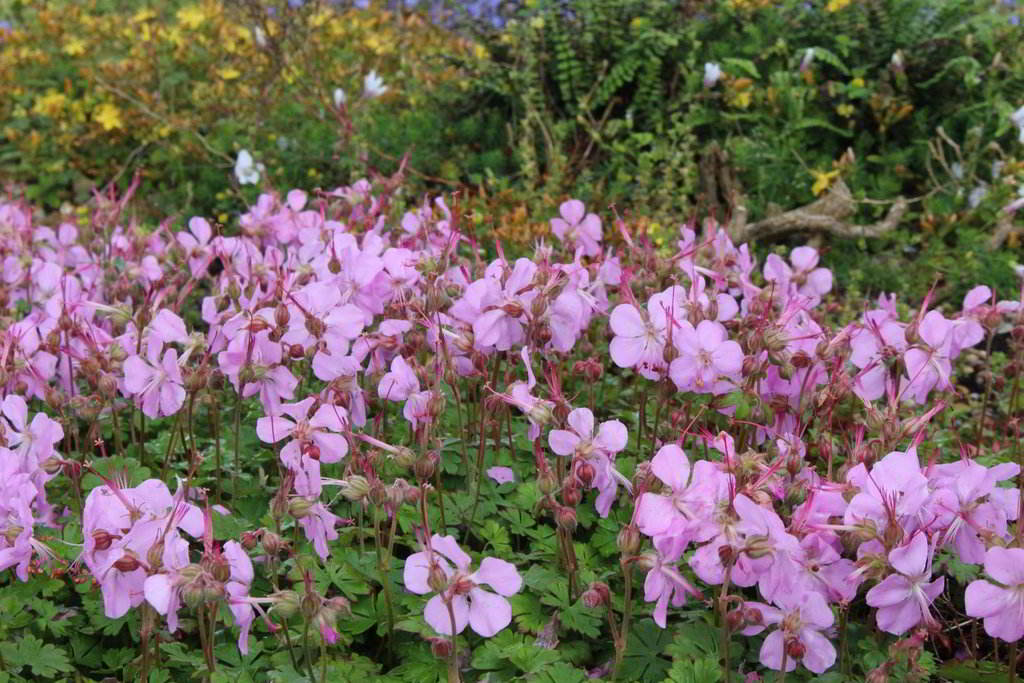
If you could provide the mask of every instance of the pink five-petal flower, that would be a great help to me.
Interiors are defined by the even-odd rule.
[[[997,546],[989,549],[985,554],[984,565],[986,574],[1002,585],[997,585],[983,579],[972,581],[968,586],[965,593],[966,613],[971,617],[982,618],[985,630],[989,636],[1013,643],[1024,636],[1024,548],[1002,548]]]
[[[657,327],[634,306],[630,304],[619,304],[611,313],[609,324],[614,336],[609,347],[609,353],[614,363],[623,368],[637,367],[640,374],[649,379],[656,380],[661,378],[665,365],[664,358],[665,332]]]
[[[668,444],[660,448],[651,462],[651,469],[655,476],[666,485],[661,494],[647,492],[641,495],[637,505],[636,522],[639,530],[648,536],[657,537],[664,535],[698,541],[707,541],[715,534],[717,527],[711,520],[716,504],[728,493],[728,479],[709,461],[701,460],[696,462],[692,469],[685,453],[678,445]]]
[[[190,219],[188,224],[189,232],[182,231],[176,234],[177,241],[185,250],[192,276],[198,278],[205,274],[207,268],[213,257],[212,253],[209,249],[212,232],[211,227],[205,218],[196,216]]]
[[[594,415],[588,408],[576,408],[568,414],[567,421],[572,430],[553,430],[549,434],[549,445],[557,455],[571,455],[575,453],[586,456],[597,450],[611,456],[625,448],[628,437],[625,425],[617,420],[604,421],[594,436]]]
[[[560,217],[551,219],[550,224],[552,231],[560,241],[571,243],[575,247],[581,247],[586,256],[593,257],[600,255],[601,225],[600,219],[595,213],[585,214],[585,206],[581,200],[570,199],[559,206]]]
[[[511,606],[505,598],[519,592],[523,581],[513,564],[491,557],[484,558],[476,572],[469,573],[470,557],[460,549],[454,537],[434,534],[426,550],[411,555],[407,558],[404,570],[404,581],[407,589],[418,594],[440,591],[428,601],[423,615],[428,624],[440,634],[451,635],[454,620],[454,632],[459,633],[468,625],[481,636],[492,637],[511,623]],[[495,593],[481,589],[483,585],[489,586]]]
[[[419,381],[415,372],[405,359],[399,355],[392,360],[390,372],[386,373],[381,379],[378,385],[378,393],[381,398],[392,401],[405,401],[412,394],[420,390]]]
[[[888,553],[889,562],[895,571],[866,593],[866,601],[870,606],[878,608],[876,619],[879,628],[891,634],[900,635],[921,622],[933,623],[934,619],[930,613],[930,604],[943,591],[944,577],[929,582],[931,575],[931,550],[925,533],[918,533],[905,545],[895,548]]]
[[[165,349],[162,359],[159,354],[162,344],[152,339],[147,345],[147,359],[133,355],[124,361],[125,383],[126,390],[135,396],[146,416],[154,418],[174,415],[183,405],[186,394],[178,362],[177,352],[172,348]]]
[[[727,339],[726,328],[717,321],[703,320],[695,327],[683,320],[673,335],[673,341],[681,355],[672,361],[669,372],[671,379],[681,391],[695,391],[699,393],[722,393],[729,390],[729,384],[720,380],[733,378],[741,370],[744,356],[739,343]]]
[[[759,659],[763,665],[777,671],[782,670],[784,658],[786,671],[794,670],[798,662],[814,673],[821,674],[835,663],[837,653],[834,647],[821,631],[833,625],[834,617],[826,601],[819,593],[812,591],[795,591],[778,595],[775,601],[778,607],[755,602],[746,602],[743,611],[759,613],[761,622],[750,625],[741,632],[745,635],[754,635],[771,625],[778,626],[765,638],[759,653]]]
[[[320,462],[331,463],[340,461],[348,452],[348,443],[343,433],[347,423],[347,411],[343,408],[329,404],[322,404],[311,418],[308,413],[316,399],[309,396],[306,400],[291,404],[282,404],[278,407],[285,416],[276,415],[260,418],[257,422],[257,434],[262,441],[272,443],[291,436],[291,440],[281,449],[281,460],[296,476],[296,491],[304,496],[319,496],[321,489],[320,476]]]

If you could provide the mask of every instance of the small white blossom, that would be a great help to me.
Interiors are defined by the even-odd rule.
[[[388,87],[384,85],[383,81],[379,75],[372,69],[364,78],[364,96],[368,98],[378,97],[384,94],[388,91]]]
[[[339,87],[333,91],[333,99],[335,107],[340,109],[347,101],[346,93],[343,89]]]
[[[704,66],[704,88],[712,88],[722,76],[723,74],[722,70],[718,64],[713,62],[707,62]]]
[[[243,149],[239,151],[235,166],[235,174],[240,184],[257,184],[260,179],[260,173],[266,169],[262,163],[257,164],[248,150]]]

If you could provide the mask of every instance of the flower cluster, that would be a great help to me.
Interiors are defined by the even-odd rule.
[[[970,290],[957,313],[925,303],[912,312],[887,295],[846,325],[833,324],[822,309],[834,283],[811,246],[768,257],[762,267],[717,224],[684,227],[669,258],[622,230],[625,246],[606,244],[600,218],[575,199],[563,203],[551,224],[558,244],[539,244],[533,257],[481,259],[454,208],[437,198],[391,220],[388,200],[364,181],[320,195],[265,193],[240,219],[238,236],[219,235],[203,217],[147,233],[124,221],[116,196],[104,203],[107,238],[101,251],[72,223],[43,228],[25,205],[0,204],[1,295],[19,311],[0,336],[0,492],[0,565],[24,580],[47,559],[33,529],[64,524],[46,498],[46,484],[60,474],[75,488],[93,464],[58,454],[65,430],[36,403],[67,422],[100,423],[135,410],[191,435],[196,410],[232,395],[236,421],[248,404],[260,448],[247,456],[274,492],[268,515],[276,528],[248,531],[237,539],[214,539],[214,509],[192,482],[203,455],[187,437],[185,479],[174,495],[159,478],[130,484],[108,476],[82,497],[83,563],[99,585],[108,618],[147,603],[177,629],[179,609],[225,604],[236,619],[244,652],[257,613],[277,630],[261,605],[269,602],[285,618],[297,605],[328,644],[340,640],[334,621],[348,609],[346,599],[320,597],[308,572],[303,598],[288,589],[252,598],[256,567],[248,553],[261,544],[260,566],[276,578],[280,554],[307,552],[281,540],[285,528],[301,532],[322,562],[338,555],[342,508],[373,512],[380,570],[386,575],[396,542],[414,550],[404,561],[407,591],[427,596],[423,620],[436,633],[454,638],[468,627],[487,638],[509,626],[523,579],[512,562],[487,556],[477,566],[449,532],[440,488],[462,477],[472,494],[471,529],[485,472],[502,487],[536,476],[537,508],[555,521],[559,567],[576,572],[572,538],[588,491],[599,517],[628,520],[619,536],[623,571],[646,570],[643,595],[658,626],[667,626],[671,611],[713,586],[729,633],[759,638],[759,661],[770,669],[825,672],[839,656],[831,639],[836,613],[862,599],[880,630],[895,635],[939,629],[935,599],[948,586],[936,554],[983,566],[988,577],[967,586],[967,609],[993,636],[1014,641],[1022,635],[1016,534],[1021,492],[1005,484],[1021,474],[1018,464],[942,457],[926,437],[955,381],[954,366],[964,351],[1008,329],[1015,354],[1023,338],[1020,300],[999,301],[987,286]],[[641,399],[637,419],[598,402],[595,388],[607,374],[634,384]],[[534,458],[486,461],[489,435],[497,445],[518,421]],[[480,396],[472,428],[445,444],[451,423],[463,423],[464,396]],[[442,462],[452,441],[476,443],[477,457]],[[411,526],[401,507],[415,507],[413,541],[400,540]]]

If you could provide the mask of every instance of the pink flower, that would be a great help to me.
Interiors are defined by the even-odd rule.
[[[692,468],[684,451],[676,444],[668,444],[659,449],[651,462],[651,469],[654,475],[666,485],[661,494],[643,493],[637,503],[636,521],[638,529],[644,534],[654,537],[667,536],[701,542],[709,540],[715,534],[717,527],[711,520],[718,502],[727,496],[729,480],[711,461],[698,460]]]
[[[933,310],[928,312],[921,321],[918,327],[920,343],[907,349],[904,355],[904,360],[907,375],[904,380],[901,392],[905,397],[912,397],[920,404],[926,403],[928,394],[934,389],[947,390],[951,388],[950,379],[952,368],[949,356],[949,347],[952,340],[953,324],[938,312]]]
[[[726,381],[736,376],[741,371],[744,355],[738,343],[727,339],[727,332],[720,323],[702,319],[695,328],[685,319],[673,333],[673,342],[681,355],[672,361],[669,371],[670,376],[680,391],[695,391],[699,393],[724,393],[730,390],[731,382]]]
[[[261,418],[256,422],[257,434],[262,441],[272,443],[291,436],[291,440],[281,449],[281,461],[297,475],[296,489],[302,496],[318,496],[320,492],[320,463],[332,463],[340,461],[348,452],[348,443],[343,434],[347,421],[347,414],[344,408],[328,404],[321,405],[313,416],[309,416],[309,412],[316,399],[311,397],[293,404],[281,404],[278,409],[287,416],[270,416]]]
[[[146,359],[136,355],[125,360],[124,365],[125,378],[124,383],[127,393],[135,396],[145,415],[152,418],[174,415],[183,405],[186,394],[178,362],[177,352],[172,348],[165,349],[161,360],[160,355],[162,344],[152,339],[147,345],[147,354]]]
[[[397,356],[392,360],[390,371],[383,376],[378,385],[378,393],[381,398],[392,401],[404,401],[420,390],[419,380],[414,370],[402,356]]]
[[[985,630],[990,636],[1014,643],[1024,635],[1024,549],[993,547],[986,552],[984,560],[985,573],[1001,585],[982,579],[972,581],[967,587],[965,596],[966,612],[971,617],[982,618]]]
[[[182,231],[176,234],[176,239],[185,251],[193,278],[198,278],[204,275],[213,256],[209,249],[212,232],[211,227],[206,219],[198,216],[190,219],[188,226],[189,232]]]
[[[567,421],[572,430],[552,430],[549,434],[549,445],[556,454],[566,456],[576,454],[587,456],[597,449],[610,455],[618,452],[625,448],[628,436],[625,425],[617,420],[609,420],[601,424],[595,437],[594,434],[594,415],[588,408],[576,408],[568,414]]]
[[[572,243],[573,247],[581,247],[587,257],[597,257],[600,253],[600,244],[602,231],[600,218],[594,213],[585,214],[585,206],[582,201],[571,199],[561,204],[559,208],[561,217],[550,219],[550,225],[552,231],[560,241]]]
[[[685,539],[679,538],[662,537],[655,541],[656,553],[644,556],[643,561],[650,568],[646,577],[644,587],[644,601],[657,601],[652,615],[655,623],[662,628],[666,627],[667,608],[670,602],[675,607],[681,607],[689,596],[700,598],[702,594],[680,573],[677,565],[687,544]]]
[[[930,613],[930,605],[943,590],[944,582],[943,576],[931,582],[931,552],[926,535],[920,532],[914,535],[908,544],[893,549],[888,555],[889,562],[895,571],[866,593],[866,601],[870,606],[879,608],[876,614],[877,625],[884,631],[896,635],[902,634],[922,621],[933,625],[934,619]]]
[[[774,670],[782,670],[784,654],[786,663],[786,671],[794,670],[798,662],[813,673],[821,674],[834,664],[837,654],[833,644],[820,632],[834,625],[834,616],[824,598],[818,593],[811,591],[781,593],[775,600],[778,607],[756,602],[746,602],[743,611],[749,615],[759,617],[760,623],[755,622],[741,631],[745,635],[755,635],[771,625],[778,626],[765,638],[759,653],[759,658],[762,664]]]
[[[438,593],[427,602],[424,613],[425,621],[440,634],[451,635],[454,617],[454,633],[461,633],[467,624],[481,636],[492,637],[511,623],[511,606],[505,598],[519,592],[523,582],[514,564],[492,557],[483,558],[476,572],[469,573],[470,557],[460,549],[454,537],[434,534],[424,551],[412,554],[406,560],[404,571],[404,582],[407,589],[416,594]],[[480,587],[484,585],[490,586],[497,595]]]
[[[626,426],[616,419],[602,423],[595,437],[594,430],[594,416],[588,408],[578,408],[569,413],[567,420],[572,430],[553,430],[549,434],[549,445],[556,454],[575,457],[575,471],[578,475],[584,465],[593,469],[593,478],[587,485],[600,491],[595,504],[600,516],[606,517],[617,494],[619,482],[631,489],[629,481],[615,469],[613,459],[617,453],[625,448],[628,438]]]
[[[516,480],[514,472],[511,468],[498,466],[494,466],[486,470],[487,475],[498,484],[512,483]]]
[[[793,250],[790,256],[792,268],[777,254],[769,254],[765,261],[764,270],[765,280],[776,283],[776,296],[788,297],[791,290],[810,301],[810,307],[818,306],[823,296],[832,289],[832,272],[825,268],[816,268],[819,258],[817,250],[804,245]]]

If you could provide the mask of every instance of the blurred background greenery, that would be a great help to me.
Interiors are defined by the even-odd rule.
[[[984,281],[1008,296],[1015,288],[1021,219],[1005,209],[1024,193],[1024,136],[1012,116],[1024,103],[1024,40],[1020,39],[1022,8],[1012,0],[727,0],[543,0],[455,3],[216,0],[54,2],[4,0],[0,2],[0,176],[9,191],[52,211],[86,211],[93,188],[143,175],[136,210],[147,220],[205,214],[231,229],[237,215],[264,188],[331,188],[364,177],[381,180],[403,168],[405,195],[411,204],[429,192],[455,192],[476,222],[514,248],[545,234],[553,205],[573,195],[608,216],[610,207],[646,229],[655,242],[671,241],[680,222],[710,216],[729,220],[740,196],[752,222],[808,204],[844,182],[855,200],[850,222],[872,224],[901,196],[909,207],[896,228],[877,238],[845,239],[813,235],[845,291],[858,294],[898,291],[917,298],[935,284],[940,297],[956,298],[972,284]],[[233,167],[242,148],[264,167],[258,184],[240,186]],[[801,232],[756,246],[767,250],[809,238]],[[372,70],[387,90],[367,91],[364,80]]]

